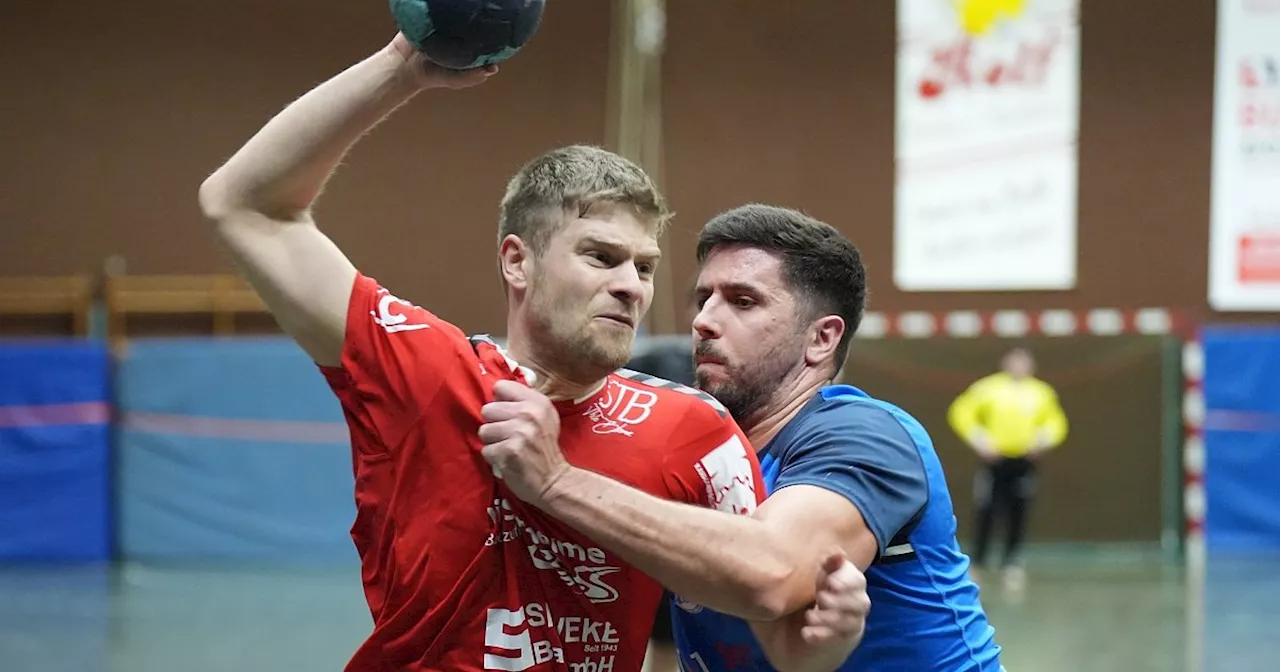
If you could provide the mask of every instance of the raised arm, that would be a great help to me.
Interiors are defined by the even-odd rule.
[[[283,328],[321,366],[335,366],[340,363],[348,304],[357,270],[332,241],[317,228],[309,211],[339,162],[361,136],[424,88],[463,88],[480,83],[496,68],[457,72],[434,67],[417,54],[401,34],[385,47],[303,95],[274,117],[200,187],[199,202],[205,215],[215,223],[217,236]]]

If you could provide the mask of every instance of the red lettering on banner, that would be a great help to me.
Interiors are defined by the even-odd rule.
[[[984,84],[992,88],[1004,86],[1039,86],[1045,82],[1050,65],[1059,45],[1058,34],[1053,34],[1043,40],[1019,42],[1016,53],[1006,60],[995,56],[985,60],[975,57],[973,40],[967,37],[932,50],[931,58],[921,78],[918,90],[921,98],[936,99],[953,87],[970,89],[976,84]]]
[[[1238,280],[1243,283],[1280,283],[1280,232],[1271,234],[1246,234],[1240,237],[1238,245]]]

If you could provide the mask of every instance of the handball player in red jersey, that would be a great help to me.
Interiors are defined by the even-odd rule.
[[[580,146],[558,149],[531,161],[512,178],[501,204],[498,258],[508,297],[507,351],[484,337],[470,338],[453,325],[398,297],[355,268],[313,221],[310,208],[348,149],[383,118],[425,88],[467,88],[485,81],[497,68],[457,72],[430,66],[398,34],[392,43],[311,90],[281,111],[200,187],[200,203],[222,242],[285,330],[313,358],[340,400],[352,435],[357,517],[350,531],[362,561],[362,576],[374,629],[346,667],[350,671],[407,670],[631,672],[640,670],[662,587],[621,558],[528,503],[538,493],[516,495],[485,460],[481,428],[502,433],[502,422],[487,423],[486,408],[521,411],[521,390],[536,389],[554,404],[563,456],[574,464],[667,499],[738,514],[751,514],[763,495],[756,455],[723,407],[705,394],[662,380],[615,371],[629,360],[636,328],[651,302],[659,232],[669,215],[662,196],[640,168],[605,150]],[[725,603],[710,597],[706,604],[733,612],[745,587],[720,578],[710,585],[729,589]]]

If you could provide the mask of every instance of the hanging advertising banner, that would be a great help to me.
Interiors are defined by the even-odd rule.
[[[898,0],[894,278],[898,288],[905,291],[1055,290],[1074,288],[1076,280],[1077,153],[1079,106],[1079,37],[1078,0]]]
[[[1280,0],[1219,0],[1213,141],[1212,185],[1210,223],[1209,302],[1213,309],[1223,311],[1280,311]]]

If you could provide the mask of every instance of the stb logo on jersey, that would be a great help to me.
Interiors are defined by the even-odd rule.
[[[381,326],[389,333],[426,329],[430,326],[425,323],[410,323],[408,312],[416,308],[414,305],[391,294],[385,289],[379,289],[380,295],[376,311],[369,311],[376,323]]]
[[[640,424],[650,417],[652,410],[658,399],[656,392],[627,385],[610,378],[602,396],[583,413],[594,423],[592,430],[598,434],[621,434],[629,437],[635,435],[630,427]]]

